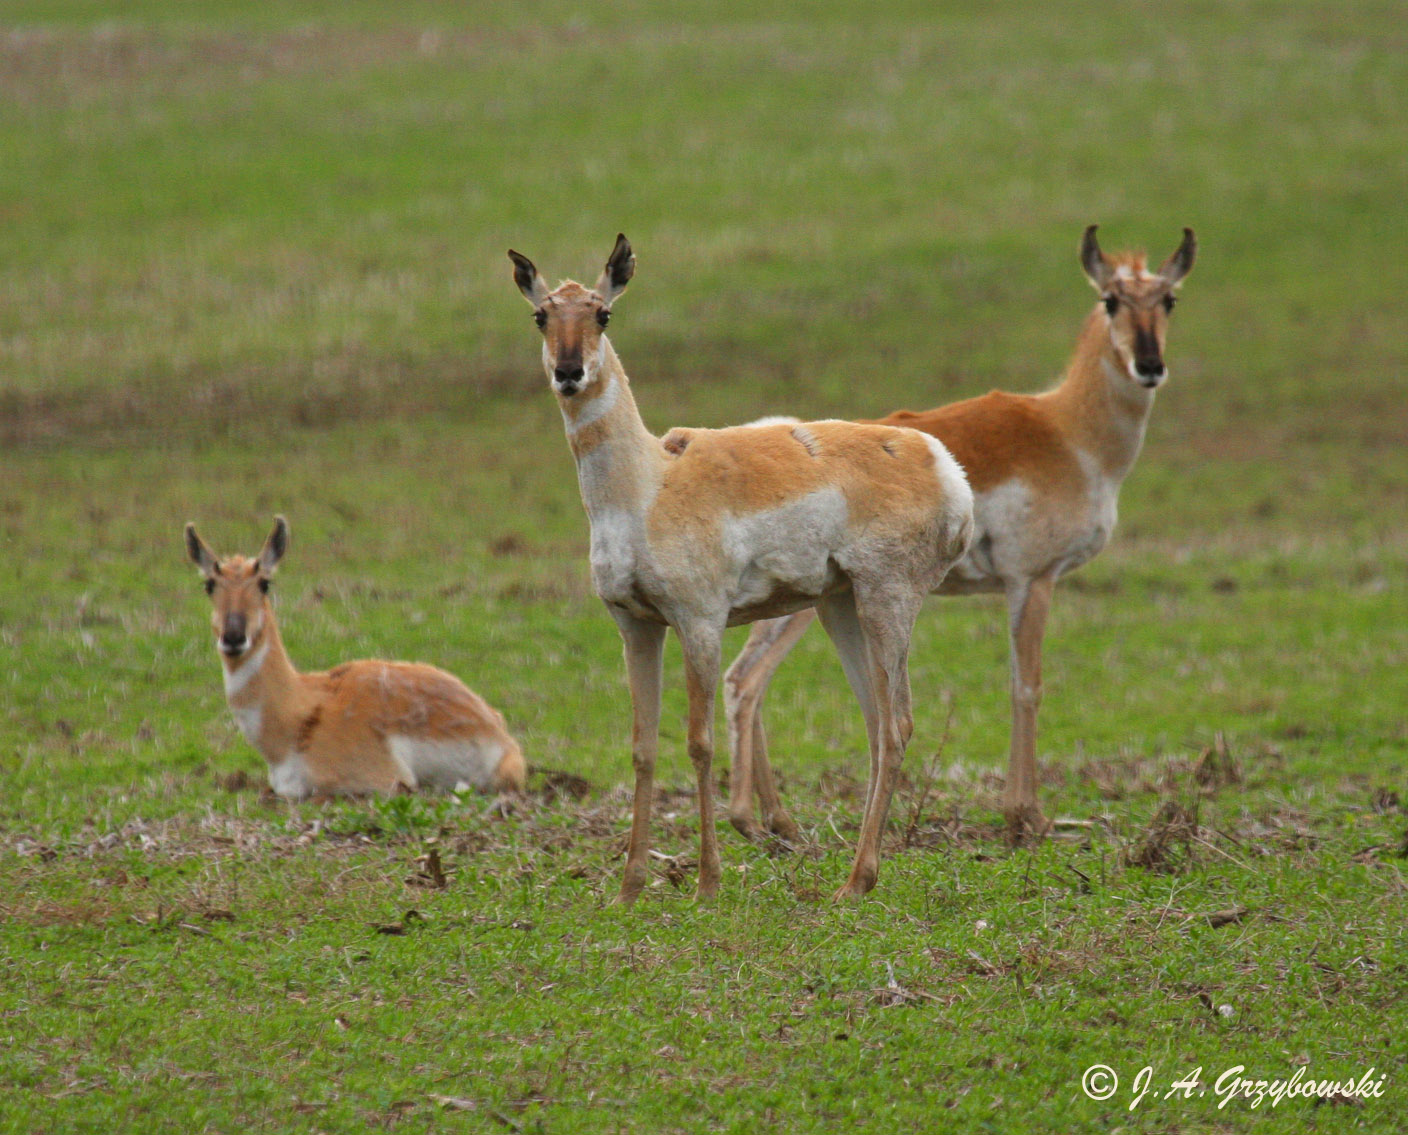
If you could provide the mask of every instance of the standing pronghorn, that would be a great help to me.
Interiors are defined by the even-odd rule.
[[[943,595],[1002,590],[1008,601],[1011,647],[1012,738],[1003,809],[1013,840],[1041,835],[1047,828],[1036,799],[1035,723],[1041,696],[1041,644],[1056,579],[1088,561],[1104,547],[1115,524],[1118,490],[1138,456],[1155,392],[1167,376],[1162,354],[1175,290],[1194,264],[1196,243],[1192,229],[1156,273],[1148,272],[1143,254],[1104,255],[1091,224],[1084,233],[1079,260],[1101,299],[1085,322],[1062,383],[1042,395],[1019,395],[997,392],[922,413],[899,411],[879,421],[917,428],[940,438],[964,467],[975,494],[976,535],[969,551],[935,590]],[[755,783],[767,826],[785,839],[796,838],[797,828],[781,807],[767,759],[759,708],[776,668],[810,625],[811,611],[755,625],[742,653],[728,671],[725,686],[732,763],[730,819],[744,835],[756,836],[752,799]]]
[[[213,604],[213,627],[222,663],[226,696],[242,734],[267,759],[271,788],[288,798],[402,791],[425,787],[454,788],[464,783],[483,790],[522,790],[525,777],[524,760],[501,715],[449,673],[427,665],[374,660],[350,662],[321,673],[298,673],[285,654],[267,592],[274,572],[288,545],[288,524],[280,515],[259,556],[252,560],[236,555],[220,561],[188,523],[185,534],[188,556],[200,569]]]
[[[878,872],[880,834],[911,727],[907,663],[910,634],[924,597],[967,548],[972,529],[972,496],[961,471],[940,442],[917,431],[837,421],[698,431],[682,455],[671,455],[640,419],[625,372],[604,331],[613,304],[633,275],[635,259],[625,237],[620,235],[594,291],[569,280],[551,292],[530,260],[513,251],[514,277],[543,333],[543,363],[563,415],[589,523],[592,577],[624,640],[633,707],[634,820],[619,901],[632,902],[645,883],[659,718],[663,644],[667,626],[675,628],[683,649],[689,701],[688,750],[696,773],[701,831],[698,894],[705,898],[716,893],[720,871],[713,816],[712,731],[723,631],[728,626],[816,606],[865,713],[871,750],[870,786],[854,866],[838,898],[859,896],[872,888]]]

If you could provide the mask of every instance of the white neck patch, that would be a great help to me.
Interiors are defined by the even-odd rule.
[[[606,381],[601,393],[590,401],[584,404],[575,417],[569,417],[565,403],[562,408],[566,429],[569,434],[573,434],[605,417],[615,406],[619,397],[620,383],[613,379]]]
[[[227,699],[233,698],[241,693],[260,670],[266,658],[270,642],[267,637],[256,650],[236,669],[224,666],[224,683]]]

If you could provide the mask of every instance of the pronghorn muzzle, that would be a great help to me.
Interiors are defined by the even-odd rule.
[[[570,396],[576,393],[584,383],[585,371],[580,360],[572,361],[564,361],[560,360],[554,368],[554,385],[558,392],[565,396]]]
[[[219,644],[220,651],[228,655],[236,655],[241,653],[248,647],[247,623],[245,615],[238,613],[231,613],[224,619]]]
[[[1134,359],[1135,370],[1142,384],[1149,388],[1155,388],[1163,379],[1166,373],[1158,342],[1153,334],[1140,330],[1136,335]]]

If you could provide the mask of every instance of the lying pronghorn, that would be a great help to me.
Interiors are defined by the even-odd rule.
[[[491,791],[522,790],[526,768],[518,745],[506,730],[503,718],[455,677],[429,665],[372,660],[347,663],[322,673],[299,674],[284,651],[267,591],[276,566],[288,547],[288,525],[281,515],[256,560],[237,555],[219,561],[189,523],[184,530],[189,558],[199,567],[214,606],[213,627],[223,666],[226,696],[240,730],[268,761],[270,783],[275,792],[288,798],[402,791],[425,787],[454,788],[464,784]]]
[[[870,786],[854,866],[837,898],[860,896],[872,887],[878,872],[879,838],[911,727],[907,665],[910,634],[924,597],[966,549],[972,532],[972,496],[961,471],[940,442],[917,431],[839,421],[697,431],[683,456],[671,456],[640,419],[624,370],[604,332],[613,303],[633,276],[635,257],[620,235],[594,291],[569,280],[551,292],[530,260],[513,251],[514,277],[543,333],[543,362],[563,415],[589,521],[592,577],[624,640],[633,707],[634,806],[630,845],[619,901],[632,902],[646,882],[665,628],[675,627],[684,655],[689,701],[688,750],[696,773],[701,830],[698,894],[706,898],[717,891],[720,871],[713,815],[712,730],[724,627],[816,606],[866,715],[871,751]]]
[[[1079,260],[1101,299],[1086,320],[1063,381],[1051,391],[1033,396],[996,392],[924,413],[896,412],[880,422],[917,428],[938,437],[963,465],[975,493],[976,536],[969,551],[935,590],[941,595],[1003,590],[1008,603],[1011,644],[1012,739],[1003,810],[1014,841],[1044,833],[1046,826],[1036,799],[1035,723],[1041,696],[1041,646],[1053,587],[1060,576],[1087,562],[1104,547],[1115,524],[1118,491],[1138,456],[1156,390],[1166,377],[1163,355],[1167,323],[1177,287],[1193,266],[1197,246],[1192,229],[1156,273],[1148,272],[1143,254],[1104,255],[1091,225],[1084,234]],[[752,798],[755,783],[767,827],[785,839],[795,839],[798,829],[781,807],[767,759],[759,709],[768,685],[779,664],[810,624],[813,613],[806,611],[755,625],[745,648],[726,675],[725,693],[732,760],[730,820],[745,836],[756,837]]]

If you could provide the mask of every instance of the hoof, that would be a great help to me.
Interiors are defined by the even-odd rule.
[[[874,887],[878,872],[859,872],[853,871],[846,884],[837,891],[833,897],[833,901],[840,903],[860,900]]]
[[[730,814],[730,822],[737,832],[750,842],[755,843],[761,842],[763,838],[762,829],[756,824],[751,815],[738,815]]]
[[[797,824],[784,811],[768,817],[768,827],[772,834],[785,843],[795,846],[801,842],[801,831]]]

